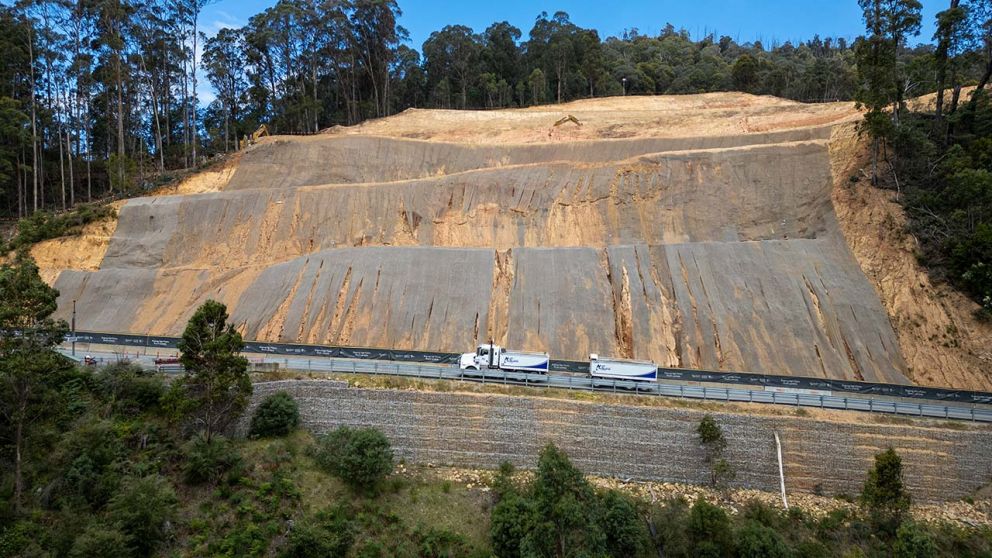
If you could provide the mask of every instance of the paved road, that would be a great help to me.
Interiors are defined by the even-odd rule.
[[[251,354],[249,360],[260,363],[276,363],[283,369],[325,372],[379,374],[420,378],[516,385],[575,390],[641,394],[648,396],[662,396],[734,402],[747,402],[895,414],[945,419],[958,419],[992,423],[992,408],[957,405],[944,405],[901,400],[799,393],[786,393],[761,389],[717,387],[662,381],[656,383],[594,378],[585,375],[561,373],[540,374],[494,370],[464,371],[453,365],[414,364],[385,361],[332,358],[301,358]],[[76,358],[80,360],[86,355],[92,356],[104,364],[115,362],[124,354],[107,351],[76,351]],[[132,361],[148,367],[154,367],[155,355],[131,353],[127,356]],[[177,365],[161,367],[164,372],[181,372]],[[63,348],[62,352],[68,356],[70,350]],[[162,352],[163,357],[175,352]]]

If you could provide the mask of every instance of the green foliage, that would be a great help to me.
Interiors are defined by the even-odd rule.
[[[469,556],[471,550],[464,537],[446,530],[430,527],[416,529],[412,535],[417,544],[417,555],[423,558],[452,558]]]
[[[680,558],[692,556],[692,543],[689,536],[688,524],[689,506],[684,498],[670,499],[661,506],[655,506],[651,511],[649,519],[653,542],[656,548],[666,556]]]
[[[870,510],[886,511],[901,514],[908,510],[910,503],[910,497],[903,484],[901,459],[892,447],[876,455],[874,466],[870,469],[861,494],[861,503]]]
[[[70,558],[88,558],[100,556],[107,557],[113,556],[122,558],[133,555],[128,543],[127,537],[116,527],[93,523],[86,528],[74,541],[69,554]]]
[[[175,417],[186,420],[186,427],[193,432],[203,432],[207,439],[224,430],[239,416],[247,404],[252,392],[252,386],[247,371],[247,360],[239,354],[243,346],[242,336],[227,321],[228,315],[224,304],[208,299],[192,316],[178,344],[181,353],[180,360],[186,371],[185,375],[174,382],[169,399]]]
[[[581,471],[572,464],[565,453],[551,443],[542,450],[538,460],[538,467],[531,491],[536,513],[532,517],[534,521],[521,543],[522,551],[527,554],[535,554],[541,556],[560,556],[568,549],[582,549],[591,554],[600,554],[605,551],[606,539],[600,520],[595,493]]]
[[[724,510],[699,498],[690,510],[687,527],[688,536],[696,555],[701,556],[727,557],[732,555],[735,547],[733,534],[730,520]]]
[[[709,447],[715,448],[719,451],[726,447],[726,442],[721,428],[716,422],[714,418],[710,415],[705,415],[701,420],[697,428],[697,433],[700,439],[701,443]]]
[[[515,493],[504,493],[499,502],[493,507],[490,518],[491,524],[491,540],[494,554],[501,558],[517,558],[521,556],[521,542],[532,527],[534,521],[535,507],[529,499]]]
[[[115,414],[126,417],[134,417],[145,412],[156,412],[159,408],[161,400],[166,391],[164,381],[160,375],[134,364],[115,363],[104,367],[98,371],[96,379],[103,394],[109,401]]]
[[[501,558],[527,556],[637,556],[646,551],[650,542],[647,532],[634,504],[626,497],[614,491],[597,493],[564,453],[550,443],[541,452],[534,481],[519,491],[511,480],[512,466],[503,466],[493,485],[499,499],[492,511],[490,521],[493,552]]]
[[[339,506],[321,511],[316,516],[298,524],[294,525],[288,537],[287,543],[280,555],[283,558],[344,558],[353,544],[355,536],[354,532],[355,528],[349,518],[352,514],[349,509]]]
[[[728,461],[722,456],[727,444],[722,429],[712,416],[705,414],[697,427],[697,433],[705,451],[705,460],[710,468],[710,481],[713,486],[726,486],[735,476],[735,471]]]
[[[893,554],[894,558],[935,558],[937,555],[937,550],[932,536],[924,529],[917,524],[910,521],[905,521],[898,529],[896,535],[896,539],[893,545]]]
[[[788,558],[792,555],[789,547],[777,531],[760,523],[749,520],[737,534],[737,556],[741,558]]]
[[[116,153],[112,153],[107,160],[107,173],[111,191],[115,191],[123,192],[130,189],[134,181],[134,176],[137,170],[137,164],[134,160],[127,156]]]
[[[109,516],[120,528],[127,538],[128,546],[136,556],[150,556],[168,536],[171,522],[175,519],[176,509],[178,501],[174,490],[168,480],[159,476],[133,477],[125,480],[119,492],[114,496],[109,505]]]
[[[255,411],[252,418],[249,433],[253,438],[285,436],[299,425],[299,411],[295,400],[286,392],[281,391],[265,398]]]
[[[67,332],[66,322],[53,320],[50,316],[55,311],[58,292],[41,281],[36,264],[23,253],[19,253],[12,265],[4,263],[0,268],[0,415],[11,427],[11,449],[14,456],[14,496],[12,500],[15,510],[22,505],[25,491],[24,469],[26,464],[24,459],[26,438],[31,434],[31,428],[40,418],[57,412],[57,406],[53,404],[58,398],[54,372],[63,367],[65,360],[52,349],[62,341]]]
[[[315,457],[319,465],[326,471],[338,477],[354,490],[369,493],[375,492],[380,484],[393,470],[393,454],[388,439],[379,431],[373,428],[358,428],[341,427],[320,437]]]
[[[69,211],[61,213],[52,213],[44,211],[38,211],[18,221],[16,234],[7,246],[7,250],[15,250],[28,247],[41,241],[59,237],[77,235],[81,233],[84,226],[88,224],[114,218],[117,214],[110,205],[81,204]]]
[[[606,537],[606,547],[608,555],[620,557],[640,555],[646,548],[647,536],[643,522],[631,500],[616,491],[605,491],[601,497],[601,525]]]
[[[66,464],[62,474],[57,496],[63,504],[78,509],[101,510],[119,489],[124,466],[125,448],[113,424],[108,420],[82,422],[65,436],[62,445],[63,459]]]
[[[242,458],[232,443],[222,436],[215,436],[209,439],[199,434],[186,444],[184,451],[186,458],[183,472],[185,481],[190,484],[197,484],[217,482],[224,474],[237,469],[242,465]]]

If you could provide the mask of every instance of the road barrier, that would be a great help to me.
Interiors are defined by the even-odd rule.
[[[992,404],[992,393],[975,391],[841,380],[761,374],[668,368],[659,368],[659,380],[669,382],[726,384],[761,387],[761,392],[776,392],[814,397],[834,397],[835,392],[860,395],[859,401],[867,401],[866,397],[883,397],[967,404]],[[342,358],[410,363],[457,364],[460,355],[456,353],[399,350],[376,348],[277,343],[246,341],[243,352],[270,355],[301,357]],[[74,333],[76,343],[89,343],[158,349],[175,349],[180,338],[174,337],[78,331]],[[549,367],[551,372],[568,372],[588,374],[589,362],[552,360]]]

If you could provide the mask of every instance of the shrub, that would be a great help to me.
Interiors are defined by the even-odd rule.
[[[254,438],[285,436],[299,425],[299,412],[297,404],[290,394],[281,391],[265,398],[255,411],[251,421],[249,435]]]
[[[688,533],[696,554],[700,556],[729,556],[733,553],[734,541],[729,518],[724,510],[701,499],[691,507],[688,523]]]
[[[349,511],[343,507],[339,506],[328,510],[321,511],[316,516],[294,526],[288,537],[286,547],[280,555],[283,558],[328,558],[345,557],[354,542],[354,527],[348,519]]]
[[[791,554],[788,546],[776,530],[755,521],[748,521],[738,534],[737,539],[737,555],[741,558],[788,558]]]
[[[937,550],[933,539],[929,533],[922,527],[917,524],[910,521],[905,521],[897,530],[895,542],[893,546],[893,555],[897,558],[932,558],[937,556]]]
[[[149,556],[168,535],[168,526],[175,516],[177,503],[175,491],[165,478],[158,476],[149,476],[138,478],[131,478],[125,481],[121,489],[111,501],[109,507],[110,511],[109,518],[118,524],[127,538],[129,548],[138,556]]]
[[[889,536],[894,535],[902,517],[909,508],[910,504],[910,497],[903,484],[901,459],[892,447],[875,456],[875,464],[869,471],[860,499],[862,504],[869,512],[876,529]]]
[[[131,555],[126,536],[116,527],[97,524],[91,524],[74,540],[69,554],[70,558],[87,558],[101,556],[125,557]]]
[[[358,491],[373,492],[383,480],[393,471],[393,454],[388,439],[379,431],[373,428],[358,428],[341,427],[320,438],[315,458],[318,464],[326,471],[338,477],[353,489]]]
[[[722,429],[710,415],[705,415],[697,427],[697,433],[705,451],[705,461],[710,468],[712,486],[720,486],[724,485],[735,477],[735,473],[731,465],[723,457],[723,452],[727,445]]]
[[[241,457],[230,441],[223,437],[216,435],[209,439],[202,435],[198,435],[191,441],[187,443],[184,449],[186,460],[183,471],[185,481],[190,484],[200,484],[208,482],[216,482],[224,473],[241,466]]]
[[[532,489],[532,497],[536,509],[535,522],[522,543],[522,552],[530,554],[550,555],[555,553],[555,548],[563,546],[576,552],[591,555],[602,555],[605,550],[606,538],[599,521],[597,496],[581,471],[571,462],[566,453],[551,443],[542,449],[538,461],[538,467]]]
[[[66,464],[61,476],[56,497],[63,504],[73,507],[83,506],[95,510],[101,510],[118,490],[121,477],[121,462],[125,459],[126,451],[112,423],[108,421],[98,421],[88,422],[80,421],[75,430],[71,431],[63,438],[62,447],[64,453],[62,457]]]
[[[626,497],[613,489],[604,493],[601,498],[601,523],[602,529],[606,536],[606,546],[608,553],[612,556],[622,557],[639,555],[646,546],[648,536],[643,523],[631,501]]]
[[[137,365],[120,363],[107,366],[100,370],[97,379],[101,390],[106,398],[111,401],[115,413],[126,416],[134,416],[141,413],[158,409],[160,401],[166,390],[162,377]]]
[[[458,534],[443,529],[418,527],[414,532],[412,539],[418,544],[417,555],[423,558],[452,558],[468,556],[470,551],[470,547],[465,538]]]
[[[668,557],[687,557],[692,555],[691,543],[688,532],[688,518],[689,506],[684,498],[676,498],[668,501],[662,506],[653,509],[650,519],[655,546]]]
[[[501,558],[517,558],[521,556],[520,544],[529,531],[534,509],[530,502],[514,492],[503,493],[500,500],[492,509],[490,520],[491,541],[494,554]]]

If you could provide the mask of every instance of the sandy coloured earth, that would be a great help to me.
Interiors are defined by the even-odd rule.
[[[312,136],[267,138],[236,157],[155,196],[129,200],[120,208],[118,223],[97,226],[81,237],[46,242],[33,250],[46,276],[61,292],[61,314],[76,299],[80,329],[178,334],[194,309],[209,297],[224,301],[246,337],[277,341],[340,344],[464,352],[490,337],[512,348],[547,351],[557,358],[584,359],[590,352],[653,360],[661,365],[989,389],[992,331],[971,318],[972,303],[945,287],[932,285],[913,257],[914,244],[891,192],[871,189],[861,177],[865,150],[853,128],[860,115],[850,103],[806,104],[736,93],[685,96],[608,98],[526,109],[487,111],[416,110]]]

